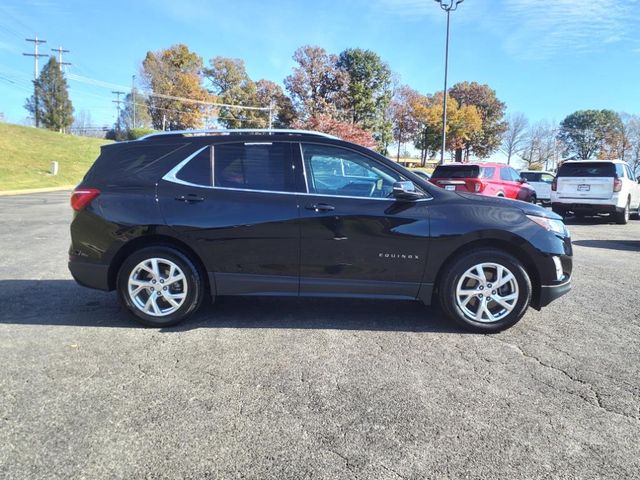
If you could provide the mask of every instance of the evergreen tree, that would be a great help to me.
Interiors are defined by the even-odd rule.
[[[48,129],[63,132],[73,124],[73,107],[69,98],[67,82],[63,75],[59,64],[53,56],[49,60],[45,65],[42,70],[38,79],[33,82],[34,86],[34,94],[26,101],[25,108],[33,115],[37,127],[41,125]]]

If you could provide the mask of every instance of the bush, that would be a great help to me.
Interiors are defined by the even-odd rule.
[[[144,136],[155,132],[155,130],[154,129],[146,128],[132,128],[127,131],[127,136],[126,136],[128,140],[135,140]]]

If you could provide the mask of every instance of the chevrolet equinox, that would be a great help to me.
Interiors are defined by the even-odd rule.
[[[427,305],[438,300],[445,315],[464,327],[477,332],[497,332],[516,324],[530,306],[538,310],[570,290],[572,245],[560,216],[530,203],[441,189],[374,151],[321,133],[291,130],[230,130],[226,131],[188,131],[155,133],[134,141],[106,145],[70,199],[75,214],[71,225],[70,270],[77,283],[94,289],[117,290],[121,303],[145,326],[160,327],[174,325],[195,312],[205,300],[226,295],[273,295],[418,300]]]

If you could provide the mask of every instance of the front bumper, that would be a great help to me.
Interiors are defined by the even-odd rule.
[[[69,258],[68,267],[75,281],[79,284],[85,287],[102,290],[111,290],[109,286],[109,266],[107,265],[91,262],[75,256],[70,256]]]
[[[571,289],[571,279],[569,278],[560,283],[551,285],[542,285],[540,288],[540,293],[539,298],[536,305],[533,305],[534,308],[539,309],[548,305],[555,300],[568,293]]]

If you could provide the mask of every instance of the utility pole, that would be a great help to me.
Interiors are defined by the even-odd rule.
[[[38,62],[39,57],[48,57],[48,54],[39,54],[38,49],[39,44],[43,44],[46,43],[46,40],[38,39],[37,35],[32,39],[27,38],[26,41],[34,43],[34,53],[23,53],[24,56],[30,56],[34,57],[34,82],[37,80],[39,75],[39,71]],[[35,110],[34,114],[35,126],[39,128],[39,108],[38,89],[36,88],[34,83],[34,92]]]
[[[135,87],[135,80],[136,76],[132,74],[132,84],[131,93],[132,115],[132,123],[131,128],[136,128],[136,108]]]
[[[71,63],[63,61],[63,53],[70,53],[70,51],[62,48],[60,45],[57,49],[50,49],[54,52],[58,52],[58,61],[60,70],[62,73],[63,65],[71,66]]]
[[[116,95],[117,99],[111,102],[116,103],[117,107],[117,111],[116,128],[117,131],[120,131],[120,104],[124,102],[120,99],[120,95],[124,95],[125,93],[126,92],[118,91],[112,91],[111,93]]]
[[[446,12],[447,17],[446,24],[446,35],[445,58],[444,85],[443,95],[442,134],[441,154],[440,165],[445,163],[446,138],[447,118],[447,103],[448,67],[449,48],[450,26],[450,15],[451,11],[455,11],[464,0],[435,0],[440,6],[442,10]]]

